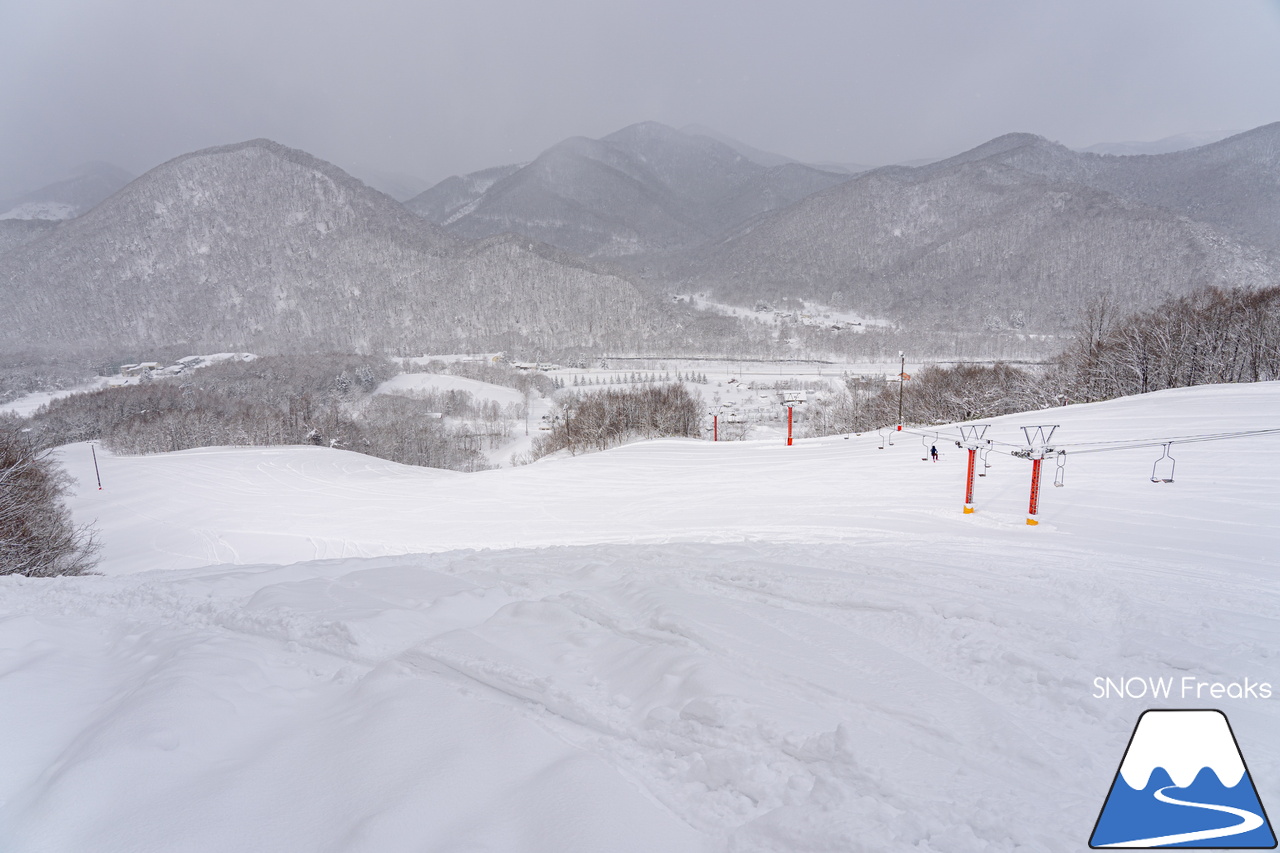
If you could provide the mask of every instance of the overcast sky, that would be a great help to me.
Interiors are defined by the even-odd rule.
[[[1280,0],[914,0],[787,2],[701,0],[362,0],[0,0],[0,190],[34,189],[88,160],[105,160],[138,173],[189,150],[264,136],[307,151],[357,173],[374,169],[407,173],[429,180],[531,157],[573,134],[598,137],[640,120],[708,126],[755,146],[807,160],[878,164],[956,153],[1002,133],[1027,130],[1078,147],[1100,142],[1153,140],[1183,132],[1246,129],[1280,119]]]

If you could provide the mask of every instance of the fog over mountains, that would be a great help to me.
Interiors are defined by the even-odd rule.
[[[1105,142],[1076,149],[1088,153],[1123,155],[1156,154],[1169,153],[1210,144],[1242,131],[1226,132],[1189,132],[1151,141]]]
[[[684,133],[654,122],[635,124],[598,140],[575,137],[555,145],[528,164],[495,168],[447,181],[408,202],[407,206],[459,236],[475,238],[513,231],[586,256],[617,256],[684,249],[717,237],[755,215],[786,206],[818,190],[848,180],[848,174],[822,171],[799,163],[758,164],[724,143],[703,135]]]
[[[129,183],[136,176],[108,163],[94,162],[83,165],[67,178],[10,199],[0,199],[0,220],[59,220],[72,218],[89,210]]]
[[[472,349],[713,352],[762,346],[764,331],[673,306],[670,295],[701,292],[738,306],[800,298],[889,319],[901,334],[954,332],[956,355],[985,335],[1037,346],[1027,334],[1062,334],[1099,293],[1111,293],[1134,308],[1206,285],[1259,286],[1280,283],[1280,124],[1268,125],[1203,146],[1159,155],[1119,156],[1076,152],[1032,134],[1010,134],[929,165],[888,167],[855,174],[820,169],[697,132],[645,122],[596,140],[575,137],[553,146],[529,163],[502,165],[444,181],[402,204],[312,156],[263,139],[191,153],[155,168],[67,222],[0,219],[0,298],[10,308],[0,334],[0,352],[141,352],[157,348],[221,351]],[[823,346],[810,334],[802,345]]]

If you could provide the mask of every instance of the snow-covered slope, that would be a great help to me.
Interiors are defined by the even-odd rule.
[[[139,458],[102,456],[99,492],[87,446],[68,446],[62,456],[81,485],[73,504],[78,519],[97,519],[105,546],[102,577],[0,581],[0,850],[63,850],[958,851],[1083,849],[1144,700],[1094,698],[1094,678],[1140,676],[1280,682],[1275,651],[1280,633],[1278,438],[1266,436],[1174,446],[1176,482],[1151,483],[1152,448],[1084,454],[1085,443],[1275,428],[1280,383],[1188,389],[996,420],[987,437],[1017,443],[1020,425],[1054,423],[1069,456],[1062,490],[1046,475],[1040,526],[1024,525],[1030,464],[998,453],[978,487],[975,515],[962,515],[964,454],[940,439],[941,463],[921,460],[934,437],[900,434],[881,451],[879,436],[764,443],[647,442],[596,455],[468,475],[413,469],[323,448],[217,449]],[[1280,729],[1273,701],[1223,700],[1264,803],[1280,794]]]

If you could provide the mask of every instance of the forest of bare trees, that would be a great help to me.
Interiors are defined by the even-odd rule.
[[[1090,306],[1068,351],[1060,358],[1057,382],[1071,401],[1091,401],[1170,388],[1217,383],[1265,381],[1280,378],[1280,287],[1257,289],[1223,289],[1210,286],[1131,315],[1117,316],[1114,298],[1101,297]]]

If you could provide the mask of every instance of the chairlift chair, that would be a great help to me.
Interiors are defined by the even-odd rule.
[[[1169,453],[1171,442],[1163,444],[1163,454],[1154,462],[1151,478],[1152,483],[1174,483],[1174,469],[1177,461]]]

